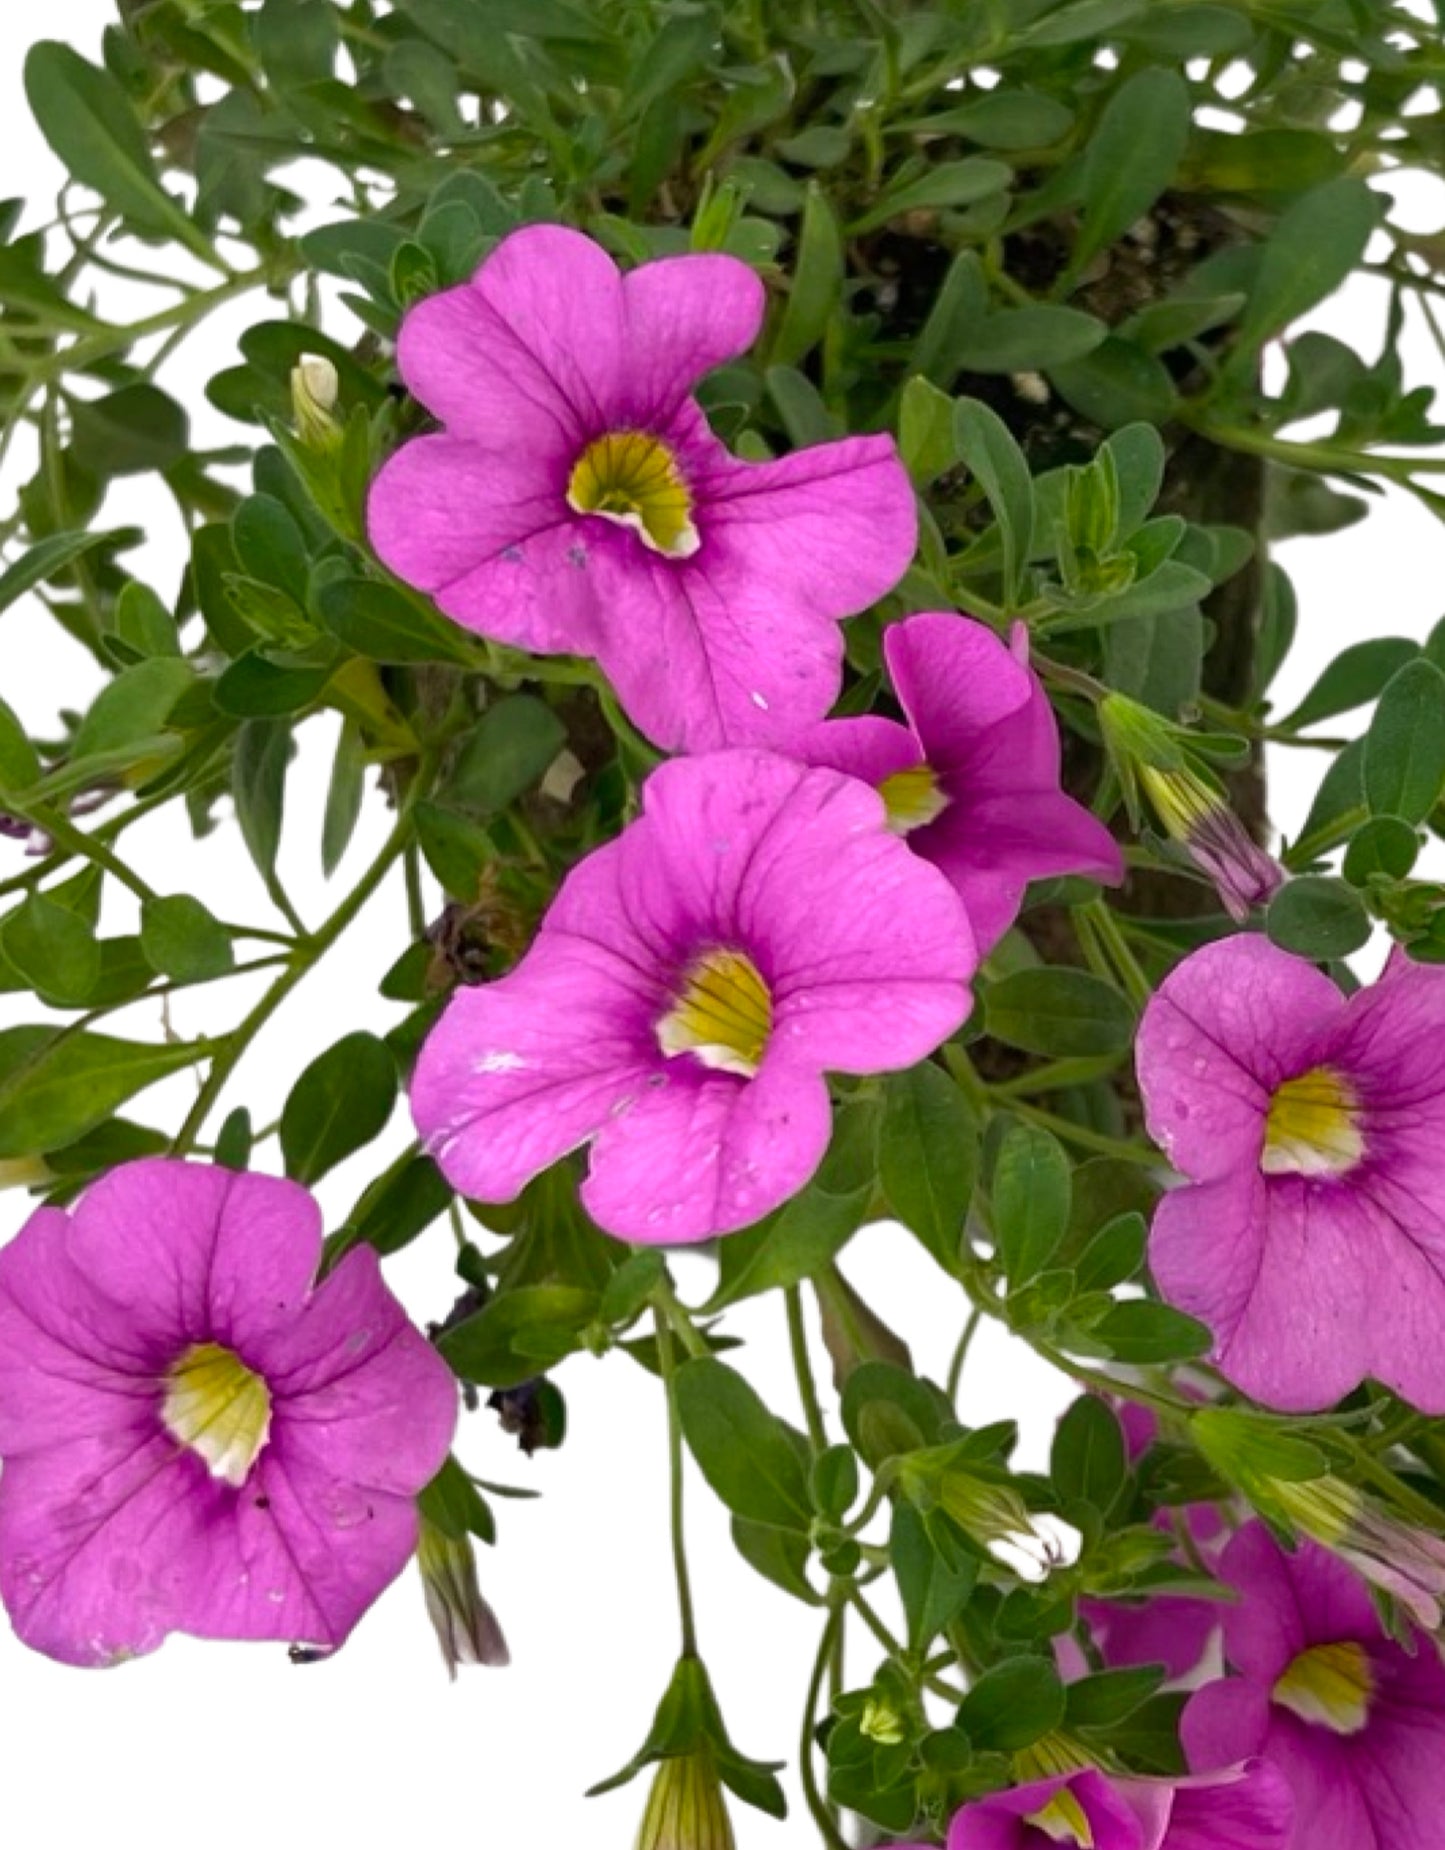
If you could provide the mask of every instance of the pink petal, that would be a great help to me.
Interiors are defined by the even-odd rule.
[[[300,1314],[255,1347],[255,1363],[273,1393],[272,1443],[293,1468],[303,1463],[313,1472],[383,1493],[414,1497],[440,1469],[451,1443],[457,1418],[457,1393],[451,1370],[413,1324],[383,1279],[377,1254],[367,1248],[354,1249],[318,1287]]]
[[[1355,1196],[1339,1186],[1291,1176],[1267,1179],[1248,1170],[1235,1179],[1181,1188],[1165,1196],[1155,1211],[1149,1251],[1151,1270],[1166,1301],[1208,1325],[1215,1338],[1214,1360],[1229,1380],[1265,1405],[1288,1411],[1323,1410],[1350,1391],[1379,1363],[1372,1328],[1388,1321],[1368,1307],[1399,1242],[1383,1242]],[[1386,1284],[1390,1315],[1404,1308],[1409,1291],[1425,1282],[1421,1266],[1408,1264],[1393,1284]],[[1433,1295],[1429,1310],[1439,1314],[1439,1299]]]
[[[917,614],[889,627],[884,636],[885,659],[896,691],[929,761],[940,772],[970,761],[976,752],[979,737],[1027,705],[1033,689],[1033,679],[1000,638],[980,622],[953,613],[933,612]],[[1041,780],[1030,762],[1014,762],[1012,776],[1028,785],[1057,781],[1057,746]]]
[[[1267,1689],[1241,1677],[1229,1677],[1207,1684],[1191,1697],[1181,1716],[1180,1733],[1190,1768],[1196,1772],[1216,1771],[1262,1755],[1269,1737],[1272,1712]]]
[[[1258,1164],[1269,1099],[1284,1079],[1300,1074],[1327,1056],[1345,1013],[1345,1000],[1330,979],[1307,962],[1275,947],[1261,936],[1239,935],[1206,946],[1186,958],[1161,985],[1145,1012],[1137,1039],[1136,1062],[1149,1130],[1179,1171],[1204,1182]]]
[[[1290,1850],[1294,1820],[1294,1802],[1288,1783],[1276,1767],[1260,1760],[1239,1768],[1172,1782],[1172,1798],[1167,1823],[1158,1841],[1158,1850]]]
[[[831,1134],[831,1114],[826,1084],[814,1073],[800,1072],[767,1057],[752,1080],[680,1066],[659,1075],[661,1082],[639,1097],[628,1111],[608,1121],[597,1138],[581,1199],[598,1224],[619,1237],[647,1244],[695,1242],[750,1225],[798,1191],[817,1169]]]
[[[628,349],[623,391],[636,422],[664,422],[678,401],[703,375],[745,351],[757,336],[766,304],[766,291],[757,273],[745,263],[723,254],[697,253],[645,263],[622,279]]]
[[[731,746],[784,743],[795,731],[820,719],[837,694],[841,680],[842,638],[833,615],[789,594],[788,587],[773,580],[764,561],[741,562],[705,534],[700,552],[684,562],[648,552],[634,534],[613,529],[588,534],[583,574],[600,615],[596,655],[633,723],[665,751],[702,752]]]
[[[596,611],[578,560],[585,559],[584,522],[565,503],[565,478],[536,457],[498,454],[468,440],[440,435],[415,438],[390,457],[373,483],[368,504],[368,536],[379,557],[399,578],[433,595],[441,611],[470,630],[535,652],[594,652],[598,641]]]
[[[532,225],[511,234],[485,260],[471,282],[427,298],[406,313],[398,339],[398,360],[409,389],[434,415],[457,432],[500,449],[545,429],[580,440],[607,427],[605,409],[624,376],[624,317],[622,279],[609,256],[589,237],[556,225]]]
[[[910,729],[884,717],[867,715],[823,721],[800,731],[785,743],[787,754],[810,766],[836,770],[877,787],[888,777],[923,763],[923,753]]]
[[[966,782],[944,782],[953,800],[936,820],[909,837],[911,848],[940,868],[963,898],[983,956],[991,950],[1017,918],[1027,886],[1032,881],[1075,874],[1117,885],[1123,878],[1122,855],[1110,832],[1084,808],[1059,791],[1020,791],[1002,796],[972,797]]]
[[[95,1181],[73,1211],[68,1247],[75,1262],[99,1290],[123,1308],[130,1329],[169,1348],[168,1361],[194,1342],[209,1339],[243,1351],[276,1324],[294,1316],[307,1295],[321,1251],[321,1213],[304,1188],[286,1180],[156,1157],[128,1163]]]
[[[152,1651],[176,1628],[208,1553],[206,1514],[215,1507],[214,1483],[197,1457],[179,1451],[153,1415],[72,1438],[46,1450],[7,1459],[0,1483],[0,1592],[21,1641],[65,1663],[99,1666]]]
[[[1223,1608],[1225,1655],[1230,1663],[1252,1680],[1270,1690],[1297,1655],[1312,1647],[1346,1640],[1374,1646],[1384,1636],[1368,1592],[1359,1577],[1333,1554],[1314,1542],[1304,1541],[1293,1551],[1285,1552],[1262,1523],[1254,1519],[1237,1532],[1224,1551],[1219,1564],[1220,1578],[1239,1593],[1239,1601]]]
[[[411,1083],[412,1110],[420,1133],[445,1175],[461,1192],[484,1201],[513,1199],[530,1178],[593,1136],[614,1110],[624,1109],[639,1094],[659,1056],[650,1028],[664,1002],[655,981],[649,989],[616,953],[559,932],[543,932],[519,968],[498,982],[458,991],[422,1048]]]
[[[874,436],[844,439],[795,452],[773,462],[751,464],[720,451],[697,486],[705,509],[704,546],[715,581],[728,592],[741,579],[770,586],[775,597],[798,611],[834,620],[866,609],[894,588],[911,563],[918,533],[914,493],[891,437]]]
[[[661,767],[649,783],[647,805],[658,853],[671,868],[671,884],[699,890],[701,915],[732,926],[737,942],[748,949],[773,990],[776,1044],[794,1063],[847,1072],[876,1072],[916,1063],[960,1025],[969,1007],[967,984],[977,961],[966,916],[946,882],[885,828],[882,801],[872,789],[851,778],[759,753],[738,752],[712,758],[707,777],[675,765]]]
[[[99,1291],[70,1255],[70,1220],[60,1209],[39,1208],[0,1254],[0,1455],[9,1460],[54,1445],[57,1434],[97,1431],[104,1425],[128,1429],[138,1416],[149,1417],[156,1404],[156,1376],[173,1354],[167,1343],[144,1339],[125,1327],[117,1306]]]

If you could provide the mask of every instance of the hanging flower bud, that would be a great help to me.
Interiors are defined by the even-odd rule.
[[[1236,922],[1245,923],[1253,907],[1267,902],[1285,881],[1285,870],[1251,838],[1217,782],[1184,746],[1187,735],[1158,715],[1121,695],[1111,694],[1100,704],[1098,717],[1132,809],[1137,809],[1140,786],[1167,835],[1182,848],[1196,866],[1214,885],[1226,910]]]
[[[735,1841],[713,1752],[705,1743],[699,1749],[663,1759],[658,1766],[637,1840],[636,1850],[734,1850]]]
[[[899,1466],[898,1479],[900,1487],[919,1510],[941,1509],[962,1531],[1025,1580],[1042,1581],[1067,1558],[1059,1533],[1036,1521],[1008,1474],[968,1458],[960,1445],[946,1445],[910,1455]]]
[[[497,1618],[480,1593],[473,1545],[468,1535],[453,1536],[424,1517],[421,1522],[417,1558],[423,1581],[427,1608],[451,1677],[455,1679],[458,1666],[478,1664],[500,1667],[509,1664],[509,1651]]]
[[[336,367],[329,359],[307,355],[292,370],[290,378],[295,427],[302,442],[318,450],[335,449],[341,440],[342,428],[334,413],[340,388]]]
[[[1423,1629],[1437,1632],[1442,1624],[1442,1603],[1445,1599],[1445,1537],[1402,1523],[1342,1479],[1329,1476],[1302,1483],[1286,1482],[1273,1486],[1277,1501],[1296,1528],[1323,1543],[1367,1580],[1397,1599]]]

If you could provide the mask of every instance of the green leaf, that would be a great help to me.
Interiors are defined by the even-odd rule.
[[[998,89],[960,106],[929,117],[912,126],[921,132],[954,134],[991,149],[1010,152],[1045,148],[1061,140],[1073,124],[1073,111],[1054,98],[1030,91]]]
[[[1074,410],[1109,431],[1139,421],[1160,424],[1168,422],[1178,407],[1178,394],[1171,375],[1160,359],[1132,341],[1111,334],[1082,358],[1048,367],[1051,381]]]
[[[967,249],[954,258],[913,347],[911,363],[913,371],[941,389],[949,386],[968,362],[971,336],[987,315],[987,289],[978,253]]]
[[[1106,338],[1108,330],[1103,322],[1080,310],[1047,304],[1005,310],[991,314],[971,329],[962,360],[967,372],[986,374],[1054,370],[1093,352]]]
[[[174,657],[154,657],[132,665],[102,689],[77,729],[71,743],[71,758],[78,760],[139,745],[149,752],[151,741],[165,730],[173,708],[192,686],[195,678],[191,664]]]
[[[0,698],[0,790],[15,794],[27,789],[39,780],[42,774],[42,764],[39,755],[14,711]]]
[[[640,117],[652,103],[681,87],[706,64],[719,41],[720,23],[716,9],[709,6],[698,12],[672,15],[649,35],[645,48],[630,76],[625,97],[631,115]]]
[[[1032,551],[1035,516],[1033,481],[1021,449],[1003,420],[988,406],[977,399],[961,398],[954,412],[954,438],[958,453],[984,490],[997,522],[1003,549],[1004,602],[1011,606],[1019,601],[1022,570]]]
[[[339,733],[323,818],[321,857],[323,872],[330,878],[343,858],[352,837],[362,806],[367,755],[359,726],[352,719],[346,719]]]
[[[1345,957],[1364,946],[1371,934],[1372,924],[1360,898],[1343,880],[1320,876],[1304,876],[1287,882],[1272,899],[1265,918],[1268,937],[1280,947],[1320,962]]]
[[[212,1051],[208,1043],[149,1045],[97,1034],[63,1032],[43,1026],[21,1026],[0,1032],[0,1160],[43,1153],[72,1143],[110,1118],[127,1099],[169,1074],[194,1063]]]
[[[804,1467],[788,1433],[742,1376],[715,1358],[697,1358],[684,1363],[675,1379],[676,1402],[685,1439],[706,1479],[726,1506],[738,1517],[784,1529],[808,1531],[813,1514]]]
[[[133,579],[123,587],[116,604],[115,625],[117,636],[146,656],[180,656],[181,649],[175,620],[154,590]]]
[[[269,884],[274,878],[283,818],[286,774],[291,752],[291,729],[285,721],[257,719],[245,722],[237,734],[231,787],[239,825],[251,857]]]
[[[1190,1360],[1207,1352],[1213,1345],[1212,1336],[1204,1324],[1170,1307],[1142,1299],[1116,1304],[1090,1331],[1091,1337],[1107,1345],[1115,1360],[1141,1364]]]
[[[976,156],[957,161],[939,163],[918,177],[884,191],[876,206],[855,222],[849,230],[856,236],[878,228],[892,219],[917,210],[962,208],[1002,193],[1013,183],[1013,170],[1004,163]]]
[[[1264,241],[1257,269],[1226,372],[1237,377],[1252,370],[1259,346],[1333,293],[1357,269],[1379,218],[1380,202],[1364,180],[1351,176],[1333,179],[1296,199],[1279,219],[1271,236]]]
[[[234,954],[230,936],[198,898],[185,894],[149,898],[142,906],[141,943],[146,958],[157,971],[180,982],[203,982],[222,976],[234,967]]]
[[[102,481],[124,475],[167,469],[187,455],[189,444],[189,420],[182,406],[154,385],[139,382],[123,386],[95,400],[71,400],[72,451],[79,464]]]
[[[810,1553],[808,1539],[796,1531],[748,1521],[734,1515],[731,1521],[732,1539],[739,1553],[755,1571],[787,1593],[809,1605],[820,1606],[824,1602],[808,1580],[806,1571]]]
[[[469,904],[477,899],[482,871],[496,860],[496,850],[487,834],[473,822],[438,805],[422,801],[414,806],[412,813],[418,844],[432,872],[448,895]]]
[[[1445,673],[1423,656],[1399,669],[1384,689],[1365,739],[1363,773],[1365,798],[1372,814],[1400,817],[1411,823],[1423,822],[1439,800],[1445,784]]]
[[[842,1418],[850,1439],[870,1468],[876,1471],[886,1460],[937,1443],[947,1408],[939,1392],[901,1367],[882,1361],[867,1361],[854,1368],[845,1382],[842,1400]]]
[[[1070,275],[1077,276],[1093,258],[1117,240],[1148,211],[1173,180],[1188,142],[1192,110],[1188,86],[1176,70],[1148,66],[1128,78],[1112,95],[1086,147],[1081,174],[1083,221],[1070,263]]]
[[[484,712],[472,730],[448,780],[445,793],[447,801],[482,818],[499,812],[539,781],[566,742],[566,728],[551,707],[533,695],[517,694],[505,697]]]
[[[417,1153],[369,1185],[348,1215],[344,1230],[347,1246],[364,1242],[384,1257],[403,1249],[443,1213],[455,1197],[451,1187],[429,1157]]]
[[[130,529],[95,532],[68,531],[49,535],[32,546],[0,575],[0,613],[5,610],[27,592],[66,568],[85,553],[99,546],[120,544],[130,538]]]
[[[1102,1671],[1073,1681],[1066,1688],[1066,1727],[1071,1728],[1112,1728],[1132,1714],[1154,1694],[1163,1678],[1162,1668],[1147,1666]]]
[[[1064,1715],[1066,1693],[1052,1662],[1039,1656],[1007,1659],[983,1672],[963,1699],[956,1718],[976,1749],[1015,1753],[1059,1727]]]
[[[1417,829],[1399,817],[1380,815],[1371,818],[1352,836],[1344,858],[1343,873],[1352,886],[1364,887],[1377,875],[1392,881],[1404,880],[1410,873],[1420,852],[1421,839]]]
[[[1084,970],[1045,966],[1017,971],[991,985],[986,992],[986,1031],[997,1039],[1030,1052],[1064,1058],[1125,1053],[1131,1044],[1135,1023],[1134,1009],[1119,991]]]
[[[303,712],[316,702],[332,677],[333,665],[295,665],[278,663],[257,651],[248,651],[226,666],[214,685],[213,696],[218,711],[242,719],[278,718]]]
[[[959,459],[954,429],[954,400],[921,375],[913,375],[905,383],[899,400],[898,437],[900,455],[915,485],[924,486],[952,467]]]
[[[375,579],[334,579],[320,586],[315,598],[316,613],[327,630],[354,653],[382,663],[400,665],[455,661],[475,667],[477,655],[464,630],[429,610],[402,591]]]
[[[1279,723],[1292,732],[1351,710],[1376,699],[1398,671],[1419,654],[1418,644],[1405,637],[1376,637],[1347,647],[1325,668],[1297,708]]]
[[[399,1082],[394,1057],[383,1041],[361,1030],[346,1036],[315,1059],[302,1073],[287,1099],[280,1120],[280,1142],[288,1177],[309,1185],[381,1133],[392,1114]]]
[[[145,132],[123,88],[109,72],[91,65],[63,42],[42,41],[34,45],[25,60],[25,87],[31,110],[48,143],[75,180],[97,192],[138,231],[173,239],[214,264],[215,258],[209,244],[178,203],[162,188],[152,161]]]
[[[906,1618],[910,1648],[922,1652],[966,1605],[978,1579],[978,1556],[967,1549],[951,1522],[940,1512],[933,1512],[931,1522],[909,1502],[899,1500],[894,1506],[889,1543],[889,1557]]]
[[[996,1157],[992,1188],[993,1226],[996,1244],[1011,1290],[1023,1286],[1042,1271],[1058,1248],[1068,1224],[1072,1190],[1070,1166],[1062,1147],[1049,1132],[1017,1121],[1009,1126]]]
[[[822,339],[841,294],[845,272],[845,255],[842,233],[828,196],[817,183],[809,184],[790,292],[770,353],[770,364],[797,365]]]
[[[549,1283],[522,1286],[498,1295],[474,1315],[441,1335],[437,1346],[450,1365],[464,1379],[493,1387],[516,1386],[540,1373],[543,1365],[551,1366],[580,1346],[582,1331],[595,1319],[599,1297],[595,1289]]]
[[[972,1109],[955,1082],[939,1065],[926,1061],[906,1071],[890,1075],[885,1081],[884,1112],[878,1155],[879,1182],[894,1214],[912,1231],[946,1272],[957,1275],[964,1226],[977,1174],[979,1132]]]
[[[340,36],[337,15],[329,0],[267,0],[253,20],[253,32],[256,46],[271,82],[281,88],[323,82],[332,77]]]
[[[0,939],[4,958],[28,985],[45,1000],[61,1007],[81,1005],[89,999],[101,975],[101,952],[90,924],[76,912],[41,894],[31,894],[6,921]]]
[[[226,1116],[217,1135],[214,1150],[214,1161],[219,1166],[242,1172],[248,1168],[254,1143],[253,1128],[249,1111],[244,1107],[237,1107]]]
[[[789,1201],[785,1206],[756,1226],[730,1236],[719,1248],[719,1283],[707,1309],[712,1311],[766,1291],[790,1287],[813,1275],[840,1251],[861,1225],[871,1191],[867,1186],[837,1195],[814,1182]]]
[[[1072,1404],[1057,1427],[1051,1453],[1050,1474],[1063,1506],[1080,1503],[1091,1505],[1102,1516],[1107,1516],[1124,1487],[1128,1473],[1125,1438],[1116,1414],[1097,1395],[1085,1394]]]

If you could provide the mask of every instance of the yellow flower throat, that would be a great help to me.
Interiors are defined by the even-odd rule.
[[[687,558],[697,551],[701,540],[692,521],[692,500],[673,453],[664,443],[644,431],[628,430],[608,433],[591,442],[573,467],[566,498],[576,512],[596,515],[632,529],[649,549],[672,558]]]

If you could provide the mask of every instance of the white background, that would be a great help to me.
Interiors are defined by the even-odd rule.
[[[449,1686],[409,1570],[331,1664],[293,1669],[280,1646],[223,1646],[176,1638],[158,1655],[110,1672],[76,1672],[26,1652],[0,1627],[0,1770],[8,1840],[39,1850],[105,1842],[119,1850],[202,1842],[212,1850],[323,1843],[360,1850],[430,1837],[487,1846],[629,1845],[645,1788],[589,1803],[581,1791],[622,1764],[642,1741],[676,1655],[676,1623],[666,1539],[664,1423],[658,1384],[619,1354],[605,1366],[578,1357],[562,1373],[572,1424],[565,1450],[525,1461],[485,1413],[465,1421],[462,1455],[482,1475],[543,1491],[540,1501],[500,1503],[501,1545],[483,1556],[484,1583],[513,1646],[510,1671],[471,1670]],[[696,1479],[689,1484],[689,1515],[703,1646],[736,1741],[746,1753],[793,1762],[817,1619],[737,1561],[719,1507]],[[1424,635],[1445,607],[1441,527],[1402,494],[1382,502],[1368,524],[1333,538],[1279,549],[1300,593],[1300,642],[1277,687],[1286,711],[1341,646],[1372,634]],[[296,1073],[317,1050],[356,1026],[385,1030],[399,1012],[376,997],[376,982],[407,939],[403,896],[393,881],[255,1045],[222,1104],[248,1103],[258,1124],[274,1118]],[[5,192],[26,194],[31,225],[48,219],[60,171],[30,121],[21,83],[22,55],[35,37],[62,37],[94,57],[111,0],[52,0],[40,9],[9,4],[0,18],[0,124]],[[941,1377],[966,1308],[902,1231],[873,1228],[850,1247],[844,1265],[883,1316],[907,1333],[920,1366]],[[223,917],[266,925],[276,922],[232,828],[194,844],[176,809],[137,826],[123,844],[160,891],[197,891]],[[0,690],[33,729],[47,727],[61,706],[85,707],[98,682],[95,667],[34,602],[0,617]],[[314,924],[365,866],[386,831],[385,806],[371,801],[351,853],[328,892],[316,871],[322,792],[335,727],[313,721],[292,778],[282,872],[305,918]],[[962,1409],[972,1423],[1009,1415],[1022,1419],[1026,1460],[1039,1461],[1068,1386],[1024,1349],[985,1328],[970,1360]],[[236,335],[263,311],[254,297],[218,316],[165,373],[203,446],[246,437],[204,402],[204,380],[233,358]],[[154,538],[130,565],[171,600],[181,571],[180,525],[153,477],[116,490],[103,518],[145,526]],[[798,1418],[778,1303],[771,1299],[731,1314],[728,1326],[747,1340],[746,1369],[775,1407]],[[419,1319],[441,1315],[452,1298],[451,1241],[444,1222],[388,1267],[393,1284]],[[236,1021],[263,978],[244,978],[179,998],[170,1025],[184,1037]],[[1295,832],[1327,759],[1305,752],[1271,764],[1274,819]],[[320,1191],[333,1222],[410,1128],[400,1109],[385,1140],[328,1178]],[[775,1850],[813,1840],[790,1767],[791,1822],[781,1826],[737,1808],[741,1850]],[[1376,352],[1381,299],[1363,284],[1314,319]],[[197,1082],[188,1074],[138,1101],[146,1121],[175,1126]],[[1442,382],[1438,355],[1413,322],[1406,364],[1414,379]],[[1423,183],[1411,199],[1412,224],[1445,221],[1438,189]],[[141,316],[157,302],[120,284],[103,299],[113,314]],[[0,1238],[12,1234],[30,1205],[18,1192],[0,1198]],[[153,1038],[163,1025],[154,1003],[127,1016],[127,1031]],[[36,1005],[0,996],[0,1026],[36,1016]],[[134,928],[128,896],[108,900],[107,930]],[[704,1295],[703,1262],[684,1262],[684,1292]],[[21,866],[19,845],[0,841],[0,878]],[[860,1639],[852,1663],[865,1675],[874,1651]],[[0,494],[7,510],[20,477],[13,466]]]

